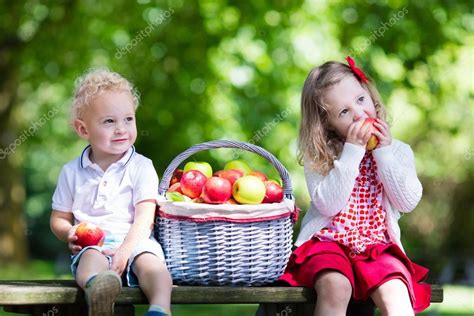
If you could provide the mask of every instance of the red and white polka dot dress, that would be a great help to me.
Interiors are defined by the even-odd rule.
[[[359,174],[356,179],[354,187],[345,208],[334,217],[329,225],[315,234],[321,241],[335,241],[347,247],[357,254],[364,252],[369,245],[388,243],[389,241],[386,235],[386,228],[385,221],[386,213],[382,205],[382,201],[383,187],[377,175],[377,167],[371,152],[367,152],[360,163],[359,170]]]

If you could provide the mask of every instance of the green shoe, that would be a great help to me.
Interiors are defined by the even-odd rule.
[[[87,300],[89,311],[89,316],[113,316],[114,312],[114,304],[115,300],[121,291],[122,283],[120,276],[113,271],[109,270],[104,272],[99,273],[85,290],[86,302]]]

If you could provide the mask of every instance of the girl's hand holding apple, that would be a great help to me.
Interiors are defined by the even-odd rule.
[[[363,120],[358,120],[351,124],[347,132],[346,141],[347,142],[357,145],[365,147],[367,144],[372,134],[372,126],[369,125],[371,124],[363,124],[366,122]]]
[[[379,148],[383,147],[388,146],[391,144],[392,140],[390,129],[387,123],[382,120],[377,118],[373,125],[375,128],[373,132],[374,135],[378,138],[379,142],[378,146],[375,148]]]

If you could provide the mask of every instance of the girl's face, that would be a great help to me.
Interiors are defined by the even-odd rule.
[[[82,120],[76,120],[76,130],[80,136],[91,144],[94,162],[98,163],[101,161],[118,161],[126,151],[134,144],[137,134],[135,118],[135,111],[132,96],[128,91],[104,91],[92,100],[87,109]]]
[[[357,79],[353,76],[346,76],[337,84],[331,87],[325,94],[324,100],[328,105],[328,118],[330,126],[339,136],[345,139],[350,125],[359,120],[363,120],[366,118],[376,118],[376,109],[369,92],[362,87]]]

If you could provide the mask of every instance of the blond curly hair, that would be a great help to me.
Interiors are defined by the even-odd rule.
[[[133,84],[116,72],[113,72],[106,68],[100,68],[98,69],[92,69],[87,72],[76,80],[71,112],[71,123],[73,123],[75,119],[79,119],[83,118],[84,114],[92,100],[103,92],[106,91],[125,91],[131,94],[134,105],[134,109],[136,110],[139,104],[139,95]]]
[[[332,130],[330,129],[328,115],[328,106],[325,102],[325,94],[330,88],[338,83],[347,76],[354,76],[360,83],[362,87],[368,91],[375,106],[377,118],[385,120],[386,113],[378,92],[375,86],[371,81],[364,83],[357,77],[349,66],[339,62],[331,61],[312,69],[305,81],[301,98],[301,122],[299,131],[298,146],[298,155],[299,163],[302,165],[304,161],[310,162],[310,167],[322,175],[327,175],[334,166],[334,161],[341,153],[344,143],[343,139]]]

